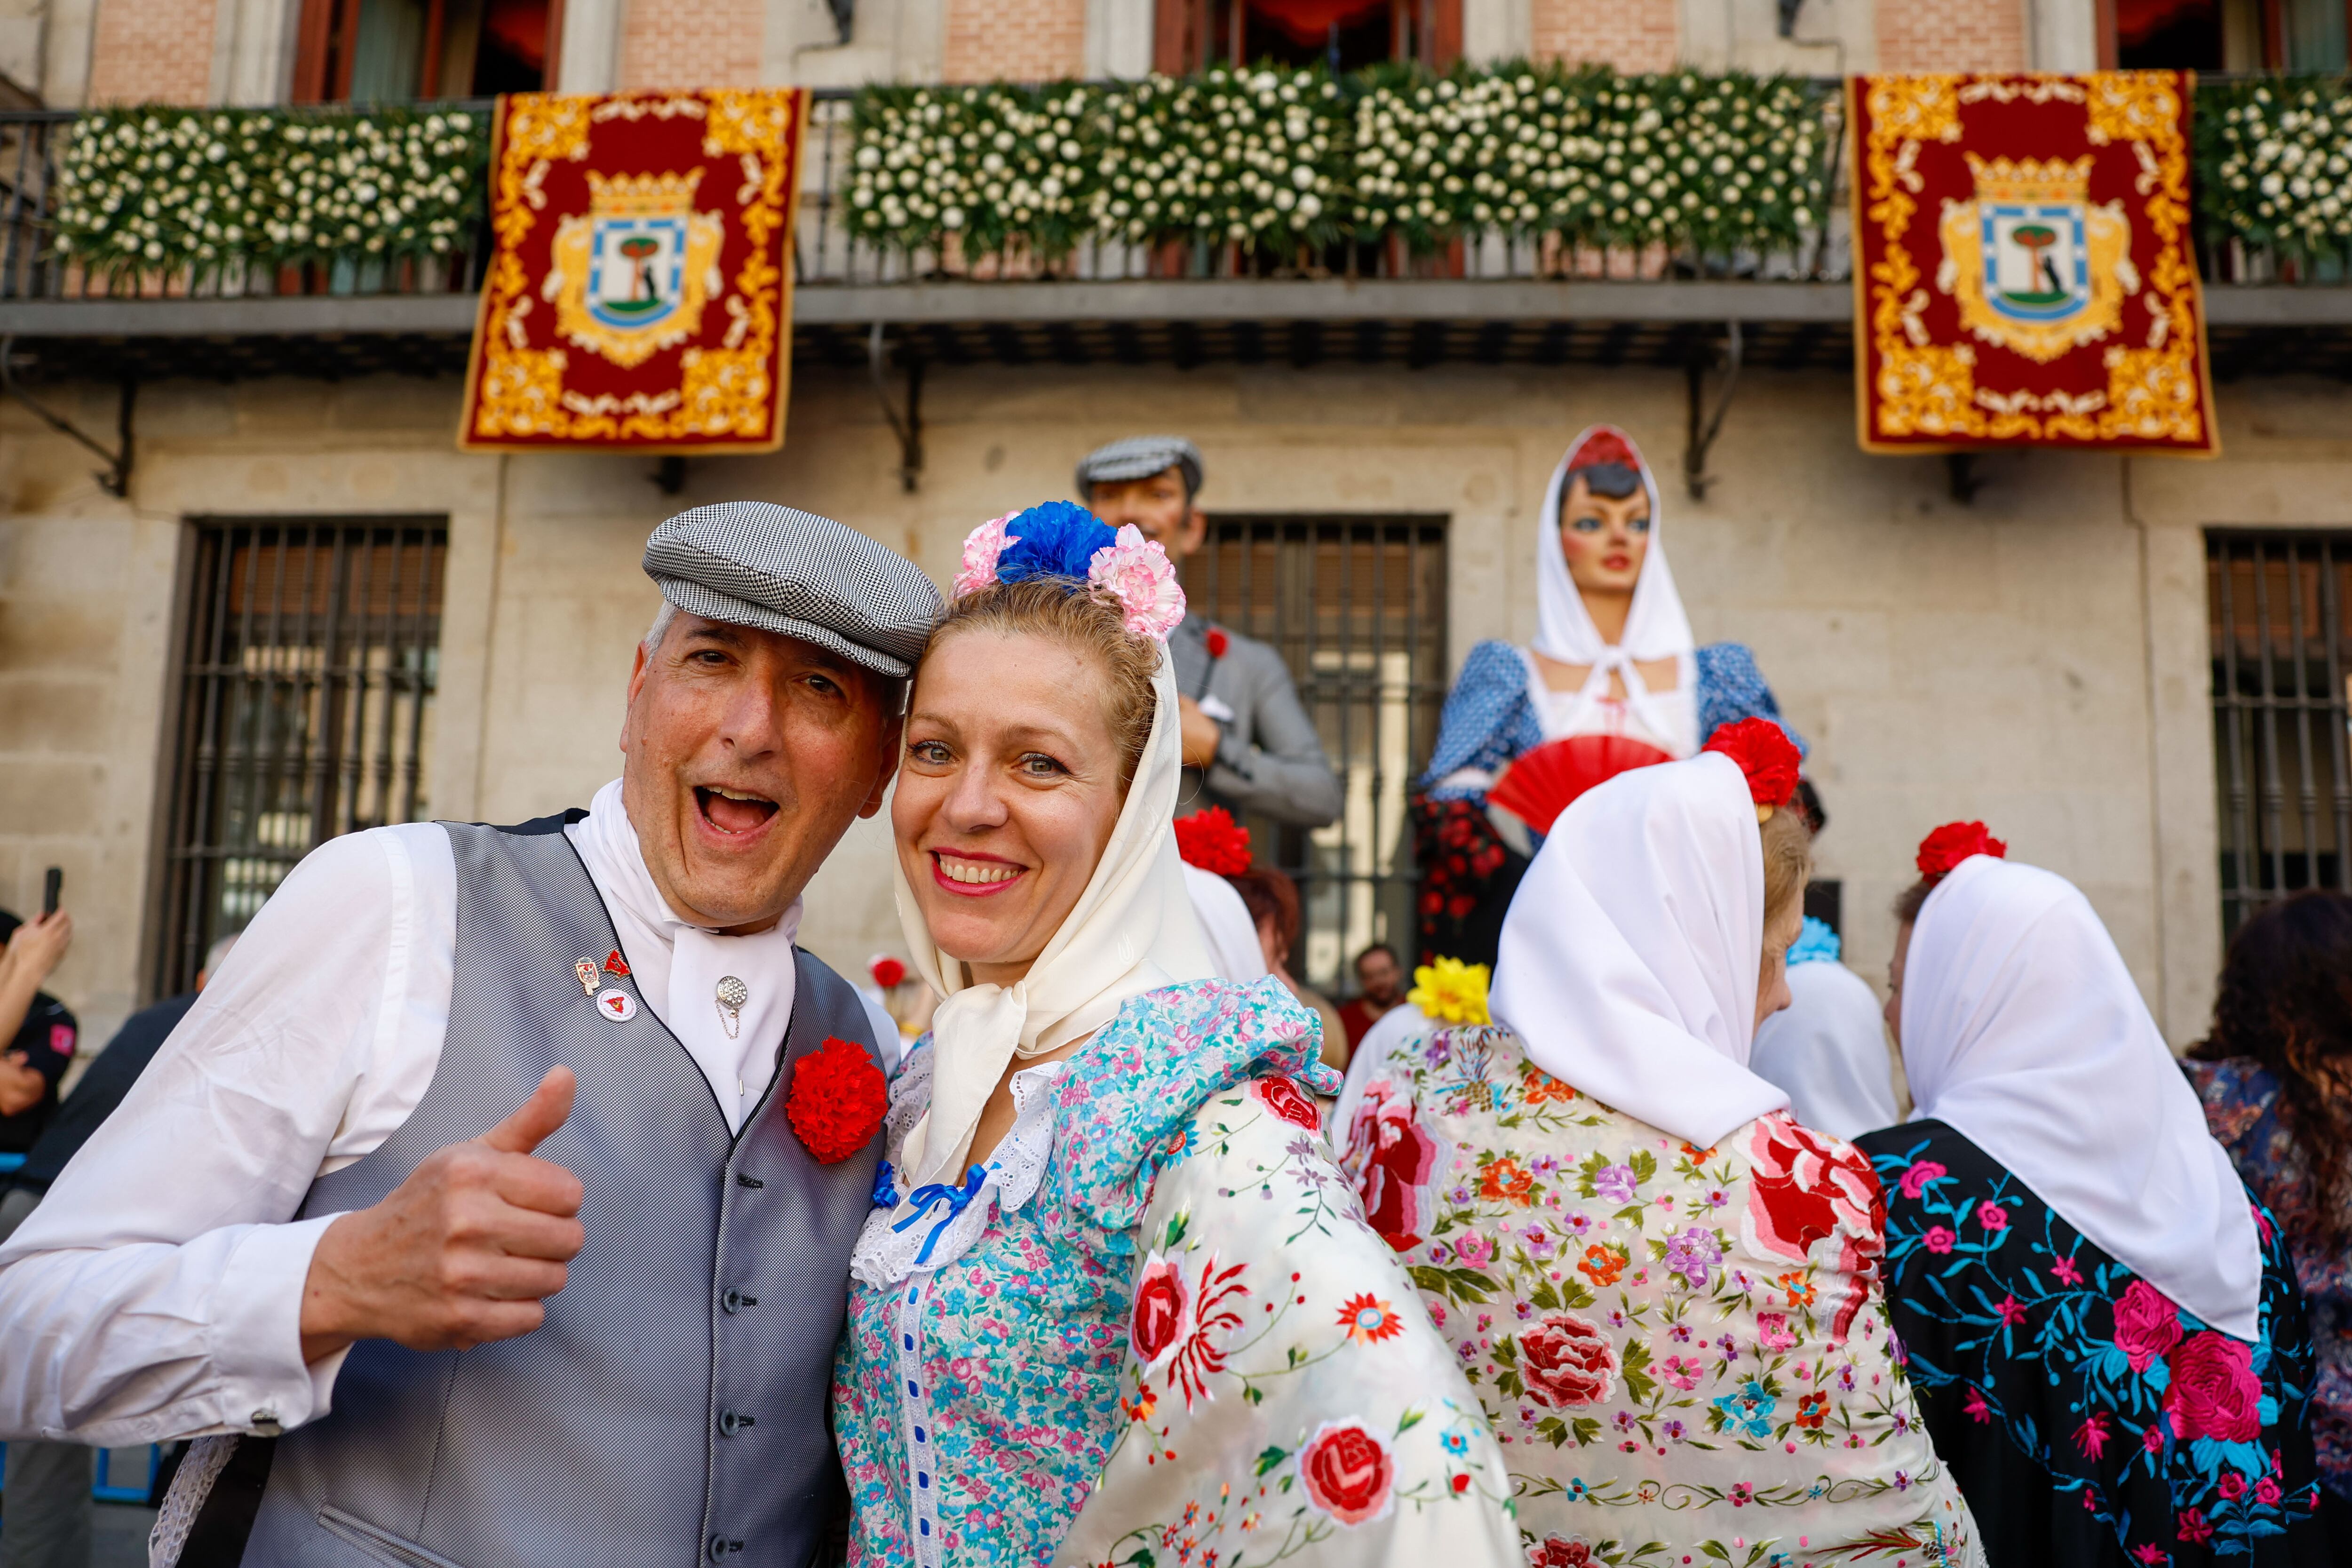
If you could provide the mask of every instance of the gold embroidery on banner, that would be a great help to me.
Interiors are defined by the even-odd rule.
[[[488,276],[484,361],[470,435],[478,439],[523,437],[659,443],[716,437],[756,440],[771,436],[778,415],[774,370],[785,276],[769,255],[796,194],[800,102],[795,89],[720,89],[657,99],[517,95],[510,99],[496,179],[495,249]],[[558,309],[558,330],[577,344],[630,365],[698,331],[700,310],[724,286],[719,303],[730,320],[723,347],[690,349],[680,356],[681,379],[676,392],[590,398],[564,392],[565,352],[530,349],[520,325],[532,305],[519,250],[546,201],[540,189],[551,160],[587,156],[591,124],[646,118],[706,118],[705,153],[739,155],[744,180],[735,192],[749,253],[730,282],[703,275],[717,265],[720,237],[700,220],[724,221],[720,214],[691,215],[686,261],[696,321],[638,353],[643,339],[620,347],[615,334],[588,326],[576,289],[585,289],[588,230],[577,218],[559,226],[546,293]]]
[[[1917,209],[1918,177],[1912,170],[1919,141],[1956,141],[1959,134],[1958,89],[1964,79],[1954,74],[1870,79],[1866,100],[1869,131],[1863,156],[1868,183],[1866,217],[1884,237],[1883,252],[1869,267],[1866,286],[1873,345],[1879,361],[1872,414],[1874,434],[1886,437],[1980,437],[1984,417],[1973,405],[1973,352],[1965,346],[1928,345],[1917,311],[1924,300],[1921,273],[1902,241]]]
[[[2111,347],[2104,356],[2109,377],[2109,407],[2099,416],[2099,435],[2199,446],[2211,444],[2204,413],[2204,383],[2200,365],[2199,281],[2188,251],[2189,156],[2179,121],[2181,76],[2170,71],[2104,72],[2092,79],[2091,132],[2094,141],[2133,140],[2144,169],[2138,184],[2159,249],[2148,280],[2152,320],[2145,348]]]

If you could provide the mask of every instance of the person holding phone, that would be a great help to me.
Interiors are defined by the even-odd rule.
[[[58,1101],[58,1084],[73,1058],[79,1037],[78,1020],[63,1003],[41,988],[69,948],[72,933],[71,916],[54,908],[30,922],[0,909],[0,1038],[11,1042],[0,1051],[0,1153],[21,1154],[28,1151],[46,1126]]]

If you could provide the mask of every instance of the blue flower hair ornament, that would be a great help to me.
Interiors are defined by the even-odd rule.
[[[1164,550],[1131,525],[1115,531],[1076,503],[1055,500],[999,518],[974,529],[964,541],[961,569],[951,588],[956,599],[995,584],[1011,584],[1035,577],[1055,577],[1102,590],[1120,605],[1129,631],[1163,641],[1186,613],[1184,595]]]
[[[1814,916],[1804,916],[1802,921],[1801,933],[1787,951],[1785,962],[1790,967],[1813,962],[1838,962],[1842,955],[1842,943],[1838,933],[1824,921]]]

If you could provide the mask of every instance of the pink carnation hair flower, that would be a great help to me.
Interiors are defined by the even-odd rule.
[[[996,583],[998,560],[1005,549],[1018,542],[1018,536],[1010,535],[1007,526],[1016,513],[1008,513],[973,529],[963,542],[961,568],[952,584],[950,597],[960,597]]]
[[[1185,616],[1186,600],[1174,567],[1160,544],[1149,540],[1132,524],[1119,528],[1113,544],[1095,551],[1089,564],[1089,583],[1110,593],[1121,605],[1129,632],[1163,641]]]

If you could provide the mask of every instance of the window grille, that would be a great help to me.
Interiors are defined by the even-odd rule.
[[[1300,885],[1302,927],[1292,973],[1333,997],[1354,992],[1353,955],[1376,940],[1392,942],[1409,963],[1413,947],[1416,879],[1407,800],[1434,743],[1447,681],[1445,523],[1437,518],[1220,517],[1212,518],[1208,540],[1184,564],[1184,583],[1192,609],[1223,626],[1267,641],[1282,654],[1343,787],[1341,817],[1327,827],[1310,830],[1248,817],[1255,856],[1290,874]]]
[[[2207,542],[2223,921],[2228,933],[2267,903],[2304,888],[2348,889],[2346,847],[2352,842],[2352,763],[2347,763],[2347,722],[2352,714],[2352,633],[2346,608],[2352,596],[2352,533],[2271,533],[2214,531]]]
[[[447,532],[438,519],[306,523],[198,522],[193,537],[155,982],[158,995],[188,989],[210,943],[244,927],[289,868],[320,841],[358,829],[424,818]]]

